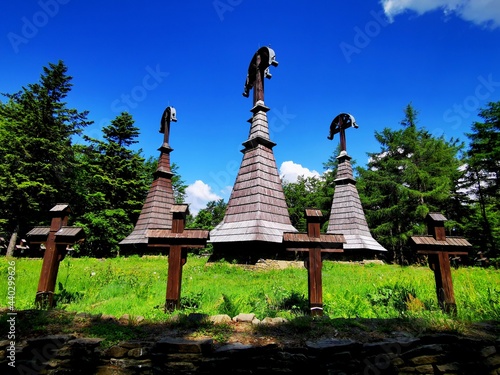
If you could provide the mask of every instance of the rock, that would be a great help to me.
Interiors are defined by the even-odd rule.
[[[221,354],[219,353],[225,353],[229,352],[229,353],[237,351],[252,349],[254,347],[251,345],[246,345],[239,342],[235,342],[237,343],[233,343],[225,345],[217,349],[215,353]]]
[[[455,372],[460,370],[461,368],[459,363],[453,362],[454,363],[450,363],[436,366],[439,371],[443,373]]]
[[[142,358],[148,355],[149,354],[149,350],[146,348],[141,347],[139,348],[130,349],[128,352],[128,356],[130,357],[137,358]]]
[[[435,374],[434,369],[432,365],[428,364],[429,365],[424,365],[415,367],[415,369],[418,373],[429,374]]]
[[[117,358],[121,358],[125,357],[129,350],[129,349],[118,346],[116,345],[111,347],[105,351],[105,355],[109,357]]]
[[[284,318],[279,317],[273,318],[267,317],[262,320],[263,325],[264,324],[274,325],[281,324],[289,322]]]
[[[120,324],[124,324],[125,325],[129,324],[130,320],[130,318],[129,314],[123,314],[118,320]]]
[[[255,318],[251,321],[251,324],[256,325],[260,324],[261,322],[259,319]]]
[[[251,323],[255,317],[255,314],[251,313],[252,314],[245,314],[241,313],[232,319],[234,320],[232,321],[238,322],[242,322]]]
[[[481,351],[481,356],[484,357],[488,357],[496,353],[496,349],[495,346],[490,346],[483,348]]]
[[[140,316],[140,315],[136,317],[135,318],[135,323],[139,324],[145,321],[145,320],[144,316]]]
[[[410,359],[410,362],[415,365],[419,365],[430,364],[438,362],[439,358],[442,358],[442,356],[430,355],[423,355],[425,356],[421,356]]]
[[[92,317],[91,314],[83,312],[80,312],[75,315],[74,319],[87,319]]]
[[[220,314],[212,316],[211,316],[207,319],[210,321],[215,324],[223,324],[230,323],[232,320],[230,316],[226,314]]]
[[[180,338],[165,338],[159,341],[153,349],[153,351],[157,352],[159,351],[163,353],[210,353],[213,349],[213,339],[198,340],[194,341]]]
[[[102,314],[100,318],[103,321],[117,321],[116,317],[115,317],[111,315],[106,314]]]
[[[352,340],[346,339],[323,339],[325,340],[311,341],[306,341],[306,347],[311,350],[320,351],[326,351],[330,352],[332,351],[337,352],[341,352],[360,349],[362,345],[360,343]]]

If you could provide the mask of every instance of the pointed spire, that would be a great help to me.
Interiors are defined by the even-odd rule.
[[[343,234],[345,238],[344,250],[347,255],[351,251],[356,250],[387,251],[371,236],[356,186],[356,181],[353,176],[353,170],[350,162],[351,158],[346,151],[342,151],[337,158],[339,161],[335,183],[336,185],[332,204],[327,233]]]
[[[210,232],[210,242],[214,243],[214,250],[222,246],[231,244],[235,252],[245,244],[260,243],[259,248],[263,247],[265,243],[271,244],[282,243],[284,232],[293,232],[297,231],[291,224],[281,181],[272,149],[276,144],[270,140],[267,113],[270,109],[264,105],[263,77],[270,78],[269,65],[277,66],[274,51],[267,47],[262,47],[256,53],[251,61],[245,86],[244,96],[249,96],[250,89],[254,88],[254,107],[250,110],[253,114],[248,138],[243,144],[243,159],[231,194],[223,221]],[[240,246],[234,248],[235,243]]]
[[[170,122],[177,122],[176,113],[174,107],[167,107],[164,112],[162,118],[159,132],[164,134],[163,144],[159,147],[160,155],[157,168],[153,175],[154,179],[149,191],[134,229],[126,238],[119,243],[120,247],[126,249],[134,248],[140,251],[146,250],[148,241],[147,232],[150,229],[172,229],[172,221],[171,208],[174,203],[174,196],[172,182],[173,173],[171,172],[170,159],[170,154],[173,150],[169,145]]]

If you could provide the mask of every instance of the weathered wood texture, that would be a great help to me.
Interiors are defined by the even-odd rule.
[[[210,232],[210,240],[214,245],[215,253],[231,244],[242,247],[249,243],[281,243],[285,232],[294,232],[298,231],[291,224],[281,181],[272,149],[276,144],[270,140],[267,113],[270,109],[264,105],[264,77],[270,78],[269,67],[278,65],[273,50],[268,47],[262,47],[254,55],[249,65],[244,95],[249,97],[249,91],[253,88],[254,94],[251,123],[248,139],[243,144],[243,159],[231,194],[223,221]]]
[[[307,233],[283,233],[283,243],[288,251],[294,251],[307,252],[307,257],[305,261],[305,266],[308,271],[308,290],[310,313],[314,316],[321,316],[323,313],[322,288],[322,253],[327,252],[343,252],[342,248],[345,241],[343,235],[331,234],[320,234],[320,227],[323,216],[320,210],[307,208],[305,212],[307,223]]]
[[[165,110],[162,121],[160,132],[164,133],[164,141],[162,145],[159,149],[160,153],[157,169],[154,174],[154,179],[149,191],[134,229],[127,237],[120,242],[120,247],[125,250],[144,251],[148,243],[147,232],[150,229],[170,229],[172,226],[172,216],[170,210],[175,202],[172,181],[173,174],[171,171],[170,158],[170,154],[173,150],[168,143],[170,124],[171,117],[165,117],[165,113],[170,107]]]
[[[269,139],[268,126],[266,112],[268,108],[259,103],[253,110],[254,114],[248,140],[244,143],[243,158],[228,204],[224,219],[210,234],[210,241],[214,243],[259,241],[281,243],[284,232],[297,231],[291,223],[281,181],[272,149],[273,144]]]
[[[446,237],[444,223],[447,219],[441,213],[429,213],[426,218],[428,232],[428,236],[411,236],[411,243],[414,249],[420,254],[428,255],[429,267],[433,270],[435,278],[437,299],[442,310],[448,313],[455,314],[457,309],[455,299],[449,257],[452,255],[466,255],[472,247],[470,243],[465,239],[460,237]]]
[[[187,260],[187,249],[205,247],[209,234],[208,230],[190,229],[185,229],[186,218],[189,213],[188,204],[174,204],[170,210],[172,217],[172,226],[170,230],[158,229],[148,230],[146,233],[149,247],[168,249],[168,270],[166,296],[165,311],[172,311],[180,307],[181,290],[182,280],[182,268]]]
[[[338,158],[339,162],[335,182],[336,186],[332,203],[327,233],[339,233],[345,236],[346,243],[343,248],[347,252],[351,250],[362,250],[385,251],[387,250],[373,238],[370,232],[361,203],[357,189],[349,156],[345,152],[341,153]]]
[[[51,218],[51,223],[50,227],[36,227],[26,234],[30,244],[45,243],[45,250],[40,277],[35,300],[36,305],[43,308],[54,306],[54,293],[60,261],[65,257],[67,245],[71,245],[80,240],[84,237],[83,229],[78,227],[67,227],[68,217],[71,211],[68,204],[58,204],[49,211]]]

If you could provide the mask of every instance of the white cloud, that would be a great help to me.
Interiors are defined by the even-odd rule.
[[[455,14],[463,19],[479,25],[486,25],[491,28],[500,27],[500,7],[497,0],[380,0],[385,13],[392,22],[395,16],[409,10],[414,11],[420,15],[426,12],[434,10],[441,9],[446,15],[451,14]]]
[[[221,197],[211,191],[211,187],[200,180],[196,180],[193,184],[189,185],[186,189],[186,197],[185,199],[186,203],[189,203],[189,208],[192,215],[195,216],[201,209],[205,208],[207,203],[211,201],[215,201],[221,199]]]
[[[308,177],[320,177],[320,173],[314,170],[310,170],[302,165],[294,163],[293,161],[286,161],[281,164],[280,169],[280,176],[282,176],[282,179],[293,183],[297,182],[299,176]]]

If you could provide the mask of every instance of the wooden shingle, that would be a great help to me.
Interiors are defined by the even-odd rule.
[[[172,216],[171,209],[175,202],[172,181],[173,174],[170,165],[170,152],[174,150],[169,147],[168,142],[164,142],[160,149],[160,156],[157,169],[154,175],[154,180],[149,191],[134,229],[128,236],[119,243],[120,247],[129,248],[134,248],[139,251],[146,249],[148,244],[147,231],[150,229],[172,229]]]
[[[223,221],[210,232],[210,242],[215,244],[219,243],[257,241],[281,243],[284,232],[297,232],[291,224],[283,190],[272,148],[275,144],[270,141],[266,111],[270,110],[260,101],[252,110],[253,116],[248,140],[244,142],[243,159],[231,194]]]
[[[350,250],[363,250],[386,251],[372,236],[369,229],[356,186],[356,182],[353,176],[353,171],[350,162],[350,157],[344,152],[338,157],[339,163],[335,181],[336,185],[331,209],[327,233],[339,233],[344,235],[346,242],[343,247],[346,253]]]

